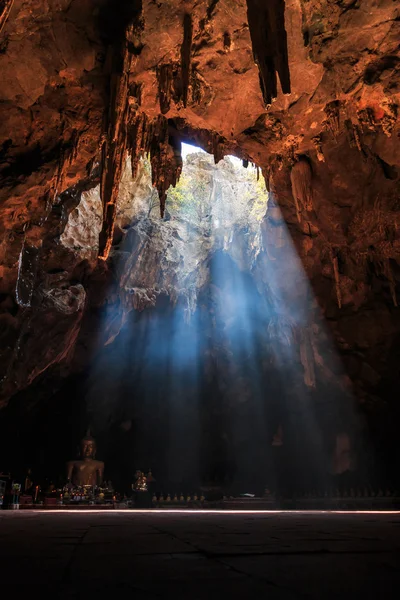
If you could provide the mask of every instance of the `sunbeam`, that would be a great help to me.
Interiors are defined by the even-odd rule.
[[[215,166],[209,154],[183,143],[183,169],[180,183],[168,192],[165,217],[160,221],[150,184],[150,165],[143,159],[138,181],[123,188],[122,196],[130,200],[130,222],[119,251],[121,282],[119,301],[106,313],[100,338],[113,341],[94,363],[88,386],[87,402],[93,428],[106,444],[110,444],[106,431],[120,422],[128,424],[133,441],[129,447],[130,474],[125,474],[125,483],[138,466],[153,466],[159,490],[223,489],[235,495],[246,493],[283,495],[310,489],[328,489],[334,476],[349,469],[354,441],[351,392],[345,384],[342,370],[309,283],[272,192],[268,195],[263,177],[252,164],[246,170],[238,159],[229,156]],[[346,456],[337,456],[333,467],[336,444],[346,435]],[[333,379],[340,385],[328,393],[321,377]],[[327,414],[336,427],[327,430]]]

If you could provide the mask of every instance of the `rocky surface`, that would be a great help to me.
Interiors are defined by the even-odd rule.
[[[2,405],[37,378],[67,373],[84,365],[96,343],[97,320],[104,309],[118,297],[121,278],[116,257],[133,209],[120,187],[127,180],[126,159],[130,154],[135,187],[150,188],[140,177],[140,155],[149,153],[153,183],[158,189],[162,211],[168,219],[167,189],[178,180],[182,169],[180,141],[194,141],[219,159],[230,153],[261,167],[272,197],[264,225],[264,245],[267,255],[258,259],[259,278],[283,307],[297,306],[306,311],[300,330],[276,324],[288,321],[288,310],[275,310],[270,331],[297,348],[304,389],[311,394],[326,381],[339,387],[351,385],[357,406],[370,424],[368,430],[385,456],[394,456],[399,409],[395,399],[399,381],[399,250],[398,217],[400,153],[398,112],[399,100],[399,7],[390,0],[275,0],[267,4],[255,0],[182,2],[65,0],[0,1],[0,179],[0,318]],[[332,351],[316,349],[313,336],[324,346],[321,333],[322,314],[346,371],[340,374],[326,358]],[[164,245],[160,249],[164,280],[159,286],[168,288],[168,264],[175,264]],[[289,238],[284,235],[286,225],[305,271],[299,284]],[[171,221],[156,222],[154,209],[153,225],[167,236],[173,235]],[[128,286],[148,288],[131,269]],[[331,434],[343,434],[335,425]]]
[[[240,269],[250,271],[261,246],[260,224],[267,208],[267,194],[263,180],[257,183],[256,169],[244,170],[240,162],[236,167],[228,157],[215,165],[212,156],[203,153],[190,154],[184,164],[182,176],[175,189],[171,189],[166,198],[166,216],[162,221],[159,217],[158,198],[151,185],[150,165],[147,161],[140,164],[137,179],[132,182],[130,170],[127,165],[120,187],[116,227],[121,233],[121,240],[113,247],[112,256],[122,274],[119,290],[127,309],[143,310],[147,306],[154,306],[158,295],[167,294],[173,302],[183,301],[187,306],[188,314],[196,308],[198,292],[210,278],[208,262],[211,255],[219,248],[233,257],[237,262]],[[239,232],[245,232],[241,247],[237,247],[236,238]]]

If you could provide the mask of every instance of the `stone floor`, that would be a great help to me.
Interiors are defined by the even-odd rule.
[[[387,599],[400,597],[400,514],[253,513],[249,514],[186,512],[141,513],[132,511],[76,512],[0,511],[0,594],[5,598],[40,597],[32,593],[38,592],[47,598],[100,598],[165,599],[260,598],[271,600]]]

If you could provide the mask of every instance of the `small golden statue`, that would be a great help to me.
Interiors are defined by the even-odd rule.
[[[148,490],[147,483],[147,479],[143,472],[139,471],[138,469],[135,474],[135,482],[132,486],[132,490],[136,492],[143,492]]]
[[[100,486],[102,482],[104,470],[104,463],[100,461],[95,460],[96,450],[96,442],[89,434],[81,441],[81,460],[71,461],[67,463],[67,479],[75,486]]]

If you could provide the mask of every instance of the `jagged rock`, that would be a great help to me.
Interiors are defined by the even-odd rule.
[[[158,210],[158,197],[151,185],[150,164],[144,160],[139,163],[136,179],[132,181],[129,167],[127,163],[119,190],[116,225],[124,236],[112,252],[116,257],[121,253],[128,253],[121,279],[122,306],[127,310],[142,310],[148,306],[154,306],[157,298],[161,293],[169,295],[174,303],[183,299],[190,314],[196,308],[196,296],[209,278],[209,258],[216,250],[221,249],[231,255],[241,269],[250,271],[260,249],[260,227],[261,219],[266,210],[267,194],[261,181],[257,182],[255,170],[246,171],[239,166],[235,166],[228,158],[215,165],[212,157],[204,153],[188,154],[180,184],[167,195],[166,204],[169,218],[160,220]],[[246,231],[245,245],[239,245],[237,241],[242,230]]]
[[[304,157],[299,157],[299,160],[294,165],[291,171],[292,194],[295,202],[297,217],[300,223],[301,220],[301,211],[313,211],[312,196],[312,171],[308,160]]]
[[[67,223],[63,232],[60,237],[60,243],[78,254],[81,260],[87,259],[92,262],[97,260],[99,245],[99,236],[102,225],[102,205],[99,190],[99,186],[87,192],[82,193],[78,206],[69,214]]]

